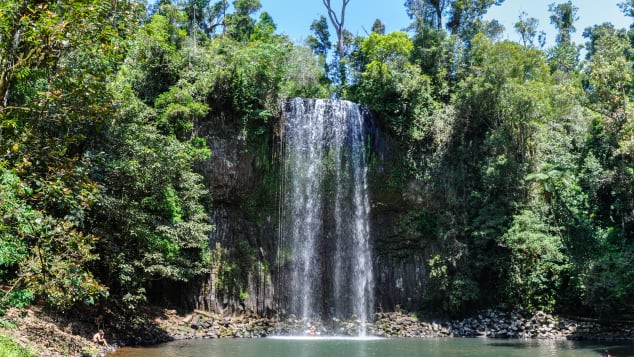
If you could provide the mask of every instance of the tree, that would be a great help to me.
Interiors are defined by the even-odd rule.
[[[414,22],[409,27],[415,30],[414,39],[415,49],[412,55],[415,61],[420,67],[423,73],[430,77],[434,86],[434,96],[446,102],[450,102],[450,95],[463,72],[460,68],[465,68],[469,43],[476,33],[483,32],[493,37],[499,36],[502,28],[497,21],[483,22],[482,17],[492,5],[499,5],[504,1],[496,0],[407,0],[405,4],[408,15]]]
[[[537,28],[539,21],[535,18],[529,18],[527,12],[522,12],[519,16],[519,21],[515,23],[514,27],[520,36],[523,44],[526,47],[531,46],[529,47],[534,47],[534,40],[537,33]]]
[[[306,42],[313,52],[320,57],[320,59],[323,63],[323,71],[321,81],[325,83],[329,83],[330,66],[328,60],[328,54],[332,46],[330,39],[330,32],[329,34],[327,19],[322,15],[319,19],[312,22],[310,28],[314,35],[307,36]]]
[[[560,236],[555,233],[551,227],[544,223],[545,219],[532,210],[528,209],[523,211],[513,217],[513,223],[499,241],[504,248],[509,250],[510,256],[509,266],[500,272],[503,281],[504,291],[510,304],[529,311],[540,309],[553,310],[558,302],[559,290],[561,286],[561,276],[569,268],[564,253],[564,247]]]
[[[502,4],[505,0],[456,0],[451,3],[449,19],[447,26],[454,35],[459,34],[462,38],[467,40],[476,34],[478,30],[480,20],[486,13],[490,7],[494,5],[498,6]]]
[[[555,26],[558,31],[556,42],[559,44],[571,44],[571,34],[576,31],[573,23],[579,19],[577,15],[578,11],[578,7],[574,6],[570,0],[568,2],[557,4],[553,3],[549,5],[549,12],[551,12],[550,21]]]
[[[0,222],[0,281],[9,286],[11,290],[0,292],[0,312],[12,306],[23,307],[36,297],[44,299],[52,307],[65,310],[79,303],[92,304],[99,298],[108,295],[107,288],[98,281],[87,267],[98,258],[93,251],[95,237],[81,233],[73,223],[67,220],[60,220],[30,206],[27,201],[28,196],[34,193],[15,173],[0,166],[0,214],[3,218]]]
[[[619,7],[626,16],[630,17],[634,17],[634,1],[632,0],[627,0],[618,4]]]
[[[209,198],[200,174],[194,173],[194,162],[208,158],[210,154],[205,141],[197,136],[195,124],[207,115],[209,108],[204,101],[207,87],[199,83],[207,78],[198,72],[204,47],[191,54],[185,45],[187,22],[182,12],[168,5],[162,5],[162,14],[154,14],[149,22],[139,29],[136,36],[132,39],[129,57],[108,89],[117,105],[117,113],[109,118],[109,124],[93,137],[91,160],[96,164],[91,171],[92,178],[102,188],[88,220],[90,231],[103,238],[96,243],[101,259],[94,264],[99,277],[109,286],[112,297],[121,307],[132,310],[150,298],[148,291],[164,283],[186,282],[203,276],[207,268],[205,259],[211,227],[208,221],[207,203]]]
[[[164,92],[178,81],[178,72],[185,64],[186,59],[181,50],[185,47],[186,31],[182,26],[186,19],[183,12],[170,5],[162,5],[158,14],[153,15],[145,26],[136,32],[136,42],[144,44],[131,48],[132,53],[137,56],[136,66],[129,74],[128,80],[136,93],[137,97],[150,106],[160,94]]]
[[[605,37],[612,37],[616,36],[620,39],[627,38],[627,34],[625,29],[616,29],[612,23],[606,22],[601,24],[595,25],[591,27],[586,28],[583,33],[583,37],[589,40],[585,43],[586,53],[586,59],[591,59],[593,55],[597,52],[598,48],[603,47],[597,43]]]
[[[345,92],[348,80],[348,67],[347,58],[348,56],[347,45],[352,42],[352,35],[349,31],[345,29],[345,24],[346,8],[350,1],[351,0],[342,0],[340,15],[338,16],[332,5],[331,0],[321,0],[326,8],[329,18],[337,36],[337,42],[335,56],[334,55],[332,70],[336,73],[331,77],[335,84],[337,95],[342,96]]]
[[[478,27],[478,22],[491,6],[496,5],[501,5],[504,0],[406,0],[405,4],[407,12],[410,18],[414,20],[413,27],[417,29],[424,27],[434,28],[438,31],[442,30],[444,25],[453,35],[459,35],[465,39],[467,39],[476,33],[475,27]]]
[[[365,52],[365,56],[370,62],[366,67],[371,67],[375,66],[384,67],[391,63],[402,61],[406,61],[410,53],[413,49],[413,45],[410,38],[403,32],[395,32],[385,35],[372,32],[368,37],[364,39],[361,45],[361,51]]]
[[[422,139],[425,135],[427,114],[431,106],[429,79],[420,73],[420,69],[409,63],[409,57],[414,47],[411,39],[403,32],[393,32],[386,35],[381,35],[373,32],[361,42],[356,58],[362,65],[361,72],[355,83],[350,90],[352,99],[364,104],[369,105],[388,123],[390,130],[401,136],[406,140]]]
[[[443,17],[451,2],[450,0],[406,0],[405,4],[407,13],[410,18],[414,20],[414,24],[411,25],[415,28],[419,28],[425,26],[433,28],[439,31],[443,29]]]
[[[563,72],[570,72],[575,68],[578,62],[579,50],[571,40],[571,34],[576,31],[573,23],[578,20],[577,12],[578,8],[569,1],[568,2],[559,4],[550,4],[549,9],[552,15],[550,17],[551,24],[555,26],[558,31],[556,39],[556,46],[549,51],[548,56],[551,63],[551,67],[555,70],[559,70]]]
[[[452,99],[457,111],[452,141],[444,157],[451,157],[439,172],[451,172],[442,184],[448,192],[455,192],[446,198],[452,208],[447,209],[462,213],[465,234],[456,234],[455,255],[462,257],[453,278],[463,283],[470,281],[478,287],[469,291],[485,291],[493,289],[506,292],[509,275],[522,280],[531,268],[531,263],[510,263],[514,269],[522,265],[518,272],[509,274],[509,262],[524,259],[521,252],[513,259],[502,238],[509,234],[515,236],[539,232],[536,242],[545,237],[557,239],[549,227],[535,227],[541,218],[520,218],[524,222],[532,222],[529,228],[522,228],[523,233],[510,231],[522,208],[529,206],[531,201],[530,191],[522,179],[537,167],[543,127],[551,115],[552,78],[542,52],[510,41],[495,42],[481,32],[472,39],[468,56],[470,63]],[[501,302],[481,294],[471,298],[483,303],[497,304]],[[531,303],[544,297],[542,289]],[[540,271],[534,281],[538,283],[544,276]],[[462,308],[468,307],[468,300],[463,299]],[[551,299],[546,297],[538,305]],[[504,302],[513,300],[508,295]],[[512,298],[524,298],[521,294]],[[516,285],[508,284],[511,290]],[[554,293],[548,287],[548,294]]]
[[[327,64],[323,58],[316,57],[314,53],[307,47],[299,47],[295,46],[286,58],[284,66],[285,76],[285,81],[281,83],[279,93],[280,97],[285,98],[298,97],[296,96],[311,98],[325,98],[330,97],[329,88],[330,82],[326,76],[324,68]]]
[[[590,40],[587,44],[589,64],[585,69],[587,95],[594,110],[603,114],[617,122],[624,122],[627,109],[628,95],[632,87],[632,63],[627,57],[631,50],[631,46],[625,32],[616,30],[613,25],[608,23],[584,30],[584,36]],[[619,125],[617,124],[615,131],[620,131]],[[618,119],[619,115],[623,117]]]
[[[248,41],[255,30],[256,20],[251,16],[261,9],[261,4],[259,0],[235,0],[233,3],[234,13],[226,15],[225,19],[226,25],[226,31],[227,35],[234,39],[241,41]]]
[[[141,10],[136,4],[125,1],[88,1],[59,3],[55,1],[3,1],[0,5],[0,83],[3,99],[0,109],[0,151],[1,175],[10,182],[1,189],[11,189],[3,205],[10,229],[2,232],[24,240],[25,255],[8,267],[15,289],[29,292],[55,308],[66,309],[80,303],[92,303],[107,294],[107,288],[93,276],[91,268],[97,257],[94,250],[97,238],[88,229],[88,216],[100,189],[90,175],[92,167],[90,148],[97,133],[107,125],[105,120],[115,112],[111,93],[106,89],[126,50],[124,38],[129,36]]]
[[[488,37],[494,40],[499,40],[502,36],[505,30],[504,26],[496,20],[492,20],[490,21],[483,21],[481,27],[480,31]]]
[[[619,7],[626,16],[630,17],[634,17],[634,1],[630,0],[626,0],[618,4]]]
[[[591,131],[587,149],[598,159],[598,163],[607,176],[614,179],[602,180],[603,189],[612,194],[601,197],[602,203],[592,200],[593,206],[602,212],[600,216],[606,220],[601,224],[608,225],[610,220],[620,221],[620,227],[614,231],[620,233],[622,240],[629,235],[628,222],[632,221],[631,210],[634,206],[632,202],[634,198],[630,186],[632,182],[632,158],[626,151],[621,151],[621,145],[629,140],[623,140],[629,131],[632,115],[630,100],[632,89],[632,60],[628,58],[632,48],[625,31],[615,29],[609,23],[584,30],[584,35],[590,39],[588,43],[589,57],[587,65],[584,69],[584,77],[587,105],[598,116],[593,121],[595,130]]]
[[[385,26],[381,21],[380,19],[376,19],[373,24],[371,30],[372,32],[383,35],[385,34]]]
[[[323,57],[325,60],[332,45],[330,41],[330,34],[328,30],[328,26],[327,19],[322,15],[318,20],[314,20],[311,24],[310,29],[314,35],[310,35],[306,40],[307,44],[313,51],[316,54]]]
[[[325,7],[326,7],[328,15],[332,25],[335,29],[337,36],[337,53],[340,59],[345,58],[345,49],[344,45],[345,41],[345,12],[347,6],[351,0],[342,0],[341,10],[339,16],[337,16],[336,12],[331,3],[331,0],[322,0]]]
[[[206,11],[209,6],[210,0],[183,0],[181,7],[185,12],[187,16],[188,26],[187,25],[188,33],[192,36],[198,31],[206,30],[209,27],[206,23]]]
[[[205,29],[205,33],[209,36],[215,34],[217,27],[222,27],[222,34],[224,34],[226,29],[226,16],[229,4],[227,0],[220,0],[213,4],[209,10],[208,15],[208,21],[207,26]]]
[[[100,6],[93,8],[93,13],[88,13],[86,9],[98,5],[91,1],[84,3],[73,3],[62,7],[55,1],[11,1],[0,2],[0,99],[0,114],[11,102],[10,92],[16,81],[25,78],[40,68],[52,68],[67,54],[82,46],[92,43],[106,44],[113,36],[129,34],[126,21],[131,21],[136,4],[130,4],[126,1],[115,0],[108,6]],[[116,29],[120,23],[121,27],[119,34]],[[98,30],[97,24],[102,24],[102,28]],[[89,34],[85,31],[93,31]]]
[[[44,2],[37,4],[27,1],[3,1],[0,5],[0,53],[0,95],[2,99],[0,106],[0,111],[9,105],[10,88],[18,78],[24,78],[32,70],[41,66],[50,66],[59,59],[64,47],[64,34],[70,23],[61,19],[60,15],[49,8],[52,4],[54,9],[55,2]]]

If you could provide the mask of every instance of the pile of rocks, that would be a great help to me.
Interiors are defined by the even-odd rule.
[[[364,323],[356,317],[346,320],[332,319],[328,321],[300,319],[292,315],[278,321],[271,319],[252,316],[224,316],[211,314],[204,311],[195,310],[192,314],[182,317],[173,312],[168,312],[170,322],[159,322],[162,328],[174,339],[239,337],[246,338],[265,337],[271,335],[307,335],[313,326],[317,335],[357,336],[364,328],[368,335],[387,337],[420,338],[439,337],[525,338],[538,339],[581,339],[604,340],[634,340],[634,324],[630,322],[612,322],[608,324],[586,319],[573,319],[555,316],[542,312],[538,312],[531,316],[524,316],[518,313],[510,313],[493,310],[488,310],[472,317],[459,320],[432,320],[420,319],[414,314],[402,312],[376,313],[374,323]]]
[[[621,340],[634,340],[634,324],[630,322],[621,322],[601,323],[597,321],[558,317],[542,312],[538,312],[531,316],[524,316],[518,313],[509,313],[493,310],[489,310],[470,318],[461,320],[441,321],[419,321],[415,315],[396,312],[377,314],[374,329],[375,335],[390,337],[476,337],[499,338],[566,339]]]
[[[392,313],[380,313],[376,314],[375,322],[371,331],[374,335],[385,337],[408,337],[412,338],[419,337],[446,337],[451,336],[452,332],[451,324],[447,322],[427,321],[419,321],[416,315],[397,312]]]
[[[191,314],[186,315],[184,318],[179,318],[174,310],[165,312],[168,317],[168,321],[157,321],[173,338],[179,340],[183,339],[204,338],[222,338],[226,337],[241,338],[253,338],[264,337],[274,333],[274,324],[270,319],[251,316],[223,316],[211,314],[204,311],[196,310]]]
[[[486,312],[475,317],[458,321],[452,321],[450,325],[454,336],[504,338],[564,339],[622,340],[634,340],[634,325],[630,322],[609,322],[601,323],[595,320],[587,319],[574,319],[554,316],[540,311],[530,316],[525,317],[517,313],[508,313],[492,310]]]
[[[478,315],[477,317],[451,322],[452,332],[455,336],[474,337],[511,338],[563,339],[572,336],[576,330],[576,323],[565,319],[558,319],[548,314],[542,312],[538,312],[533,316],[526,318],[519,314],[515,313],[507,313],[489,310],[487,313]]]

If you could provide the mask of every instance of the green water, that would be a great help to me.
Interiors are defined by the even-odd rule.
[[[431,357],[463,356],[482,357],[486,356],[533,357],[572,357],[599,356],[607,348],[612,356],[617,357],[634,356],[634,345],[613,343],[595,344],[571,341],[509,340],[466,338],[440,339],[368,339],[364,340],[307,338],[301,339],[282,339],[266,338],[264,339],[234,339],[177,341],[153,347],[143,348],[121,348],[116,353],[107,355],[114,357],[165,357],[169,356],[190,357],[204,356],[209,357],[320,357],[420,356]]]

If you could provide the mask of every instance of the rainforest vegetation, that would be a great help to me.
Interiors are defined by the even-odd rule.
[[[408,206],[401,223],[407,227],[407,249],[417,249],[432,241],[439,247],[427,263],[429,270],[425,301],[447,313],[458,314],[484,307],[555,311],[607,318],[634,314],[634,119],[631,104],[634,94],[634,30],[615,28],[610,22],[576,30],[577,9],[571,1],[550,5],[550,23],[541,23],[523,13],[512,30],[482,18],[489,8],[504,0],[407,0],[403,5],[412,22],[406,30],[387,33],[380,19],[371,24],[372,32],[361,36],[350,34],[335,8],[311,24],[305,43],[295,43],[281,32],[258,0],[162,0],[152,4],[123,0],[8,0],[0,2],[0,309],[37,303],[62,312],[84,305],[109,304],[128,311],[161,298],[156,287],[199,279],[209,274],[222,251],[209,248],[210,214],[215,199],[203,179],[199,165],[213,155],[210,143],[198,130],[206,124],[243,137],[249,149],[270,158],[279,119],[279,99],[293,96],[349,99],[371,108],[400,154],[383,187],[390,192],[413,191],[424,199]],[[539,31],[548,25],[557,29],[556,44],[546,47]],[[634,1],[625,0],[619,8],[634,19]],[[227,261],[222,274],[239,274],[239,267]],[[582,30],[586,44],[573,43],[571,33]],[[516,33],[517,41],[501,40],[503,33]]]

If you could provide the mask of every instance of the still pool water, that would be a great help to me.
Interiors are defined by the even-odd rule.
[[[634,356],[634,345],[614,343],[598,344],[575,341],[509,340],[468,338],[436,339],[383,339],[317,338],[306,338],[225,339],[177,341],[146,348],[120,348],[116,353],[107,355],[114,357],[165,357],[169,356],[188,357],[352,357],[366,357],[375,356],[386,357],[413,356],[436,357],[460,356],[481,357],[488,356],[509,357],[598,357],[607,348],[612,356],[617,357]]]

